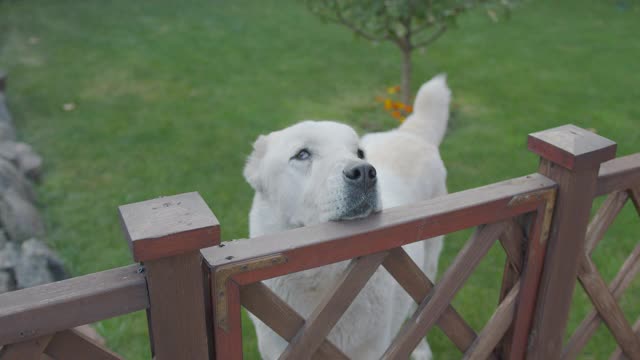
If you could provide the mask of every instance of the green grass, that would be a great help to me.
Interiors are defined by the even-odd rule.
[[[399,81],[399,52],[389,44],[374,45],[354,38],[346,29],[320,22],[296,1],[157,1],[150,3],[121,1],[32,1],[0,0],[0,67],[10,72],[9,101],[21,138],[32,144],[45,157],[46,173],[38,192],[47,223],[50,243],[60,252],[74,276],[125,265],[132,261],[118,224],[117,205],[197,189],[221,221],[224,240],[246,236],[251,193],[240,172],[255,136],[306,118],[340,119],[364,131],[394,127],[394,121],[379,109],[374,97]],[[525,1],[507,22],[492,23],[481,11],[462,17],[459,28],[451,31],[426,52],[414,55],[414,88],[438,72],[447,72],[454,95],[454,116],[441,152],[449,171],[448,185],[452,192],[534,172],[538,161],[525,147],[526,133],[569,123],[593,129],[619,143],[619,155],[640,151],[640,89],[638,82],[640,51],[640,6],[630,1]],[[504,255],[495,247],[453,302],[472,326],[480,329],[496,305]],[[600,271],[609,280],[638,240],[640,223],[631,208],[626,208],[594,255]],[[142,313],[101,322],[98,328],[113,349],[131,359],[149,358],[145,319]],[[585,358],[604,358],[613,350],[614,342],[603,325],[584,353]],[[437,359],[458,358],[458,352],[437,329],[428,335]],[[626,313],[634,318],[640,314],[640,284],[636,279],[621,302]],[[449,264],[468,236],[468,231],[447,236],[441,271]],[[569,328],[574,329],[591,307],[578,288]],[[258,359],[253,331],[245,318],[245,356]],[[76,103],[75,111],[62,111],[63,103]]]

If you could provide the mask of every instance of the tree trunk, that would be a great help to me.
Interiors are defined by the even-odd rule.
[[[410,48],[401,48],[402,55],[403,59],[402,69],[401,90],[401,96],[403,104],[411,104],[411,70],[412,72],[411,54],[412,52]]]

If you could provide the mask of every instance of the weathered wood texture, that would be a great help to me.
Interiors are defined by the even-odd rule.
[[[283,360],[291,360],[300,359],[314,353],[368,281],[378,268],[388,254],[384,252],[352,260],[342,276],[333,288],[325,296],[293,339],[280,357]]]
[[[530,150],[553,163],[570,170],[578,171],[580,170],[598,168],[601,163],[613,159],[615,155],[617,147],[616,143],[610,140],[589,131],[570,124],[530,134],[528,140],[528,146]]]
[[[628,356],[633,359],[640,359],[640,340],[634,333],[630,325],[625,319],[624,314],[613,296],[609,291],[604,281],[598,271],[594,263],[586,255],[582,257],[578,273],[579,280],[593,303],[619,345]]]
[[[198,193],[187,193],[178,195],[166,197],[120,206],[119,210],[125,236],[128,240],[135,260],[144,262],[150,306],[147,313],[153,354],[157,360],[174,359],[209,359],[211,349],[209,345],[211,336],[207,314],[210,293],[205,292],[205,277],[203,273],[202,260],[199,250],[204,247],[216,245],[220,242],[219,222]]]
[[[627,359],[627,358],[620,347],[617,347],[614,351],[610,357],[610,360],[622,360]],[[635,332],[636,336],[640,338],[640,317],[635,323],[633,326],[633,331]],[[633,359],[635,358],[630,358]]]
[[[226,301],[226,321],[227,325],[226,328],[219,326],[220,322],[218,318],[220,314],[214,311],[214,329],[213,331],[215,343],[215,359],[236,360],[242,360],[243,356],[242,349],[242,335],[241,312],[240,303],[241,301],[239,285],[232,280],[227,281],[224,285],[225,290],[222,297],[216,292],[217,286],[215,276],[212,276],[211,297],[213,310],[218,308],[218,301]]]
[[[503,275],[499,298],[499,303],[502,303],[519,279],[524,261],[525,238],[522,229],[515,219],[508,222],[505,230],[499,239],[502,246],[508,256],[505,260]],[[502,340],[498,345],[497,353],[503,358],[508,358],[511,351],[511,345],[513,341],[513,324],[506,332]]]
[[[597,310],[594,310],[584,319],[571,337],[563,350],[562,359],[567,360],[577,358],[581,350],[593,335],[602,321],[602,318]],[[615,300],[619,300],[624,292],[628,287],[633,279],[640,271],[640,243],[633,251],[630,256],[626,259],[621,268],[609,286],[609,290]]]
[[[561,354],[563,338],[576,279],[579,257],[575,254],[582,254],[584,247],[584,240],[589,219],[592,200],[596,193],[597,179],[600,163],[609,160],[615,156],[616,145],[609,140],[574,126],[566,126],[539,133],[531,134],[529,138],[529,149],[542,156],[539,171],[559,184],[550,239],[548,243],[544,266],[534,318],[534,324],[527,357],[533,359],[558,359]]]
[[[360,221],[331,223],[295,229],[283,233],[267,235],[252,239],[228,242],[222,247],[208,248],[201,251],[211,271],[212,284],[211,289],[215,321],[215,340],[216,356],[227,359],[239,359],[241,355],[240,311],[238,301],[241,287],[270,278],[371,254],[399,248],[405,244],[466,228],[511,218],[522,214],[544,210],[550,196],[554,191],[554,183],[543,176],[536,174],[400,208],[390,209]],[[466,350],[476,338],[475,333],[448,304],[444,302],[442,312],[434,313],[434,321],[438,323],[462,351]],[[410,281],[414,284],[401,283],[416,301],[423,302],[433,284],[425,278]],[[285,259],[275,264],[254,269],[249,265],[270,260]],[[407,280],[407,271],[391,271],[393,276]]]
[[[394,248],[390,253],[383,263],[384,267],[413,299],[418,304],[423,303],[435,285],[414,262],[402,248]],[[451,305],[448,305],[438,320],[437,324],[447,336],[456,346],[462,353],[466,352],[477,336],[474,330],[465,321]]]
[[[640,214],[640,180],[639,182],[629,189],[628,190],[629,195],[636,210],[639,216]]]
[[[460,252],[451,265],[443,275],[441,280],[433,289],[430,296],[422,302],[412,317],[407,321],[382,357],[382,359],[391,359],[408,358],[429,329],[434,325],[442,313],[446,310],[454,296],[495,241],[505,228],[505,223],[498,223],[479,227]]]
[[[0,360],[40,360],[45,349],[51,340],[52,336],[50,335],[46,335],[41,337],[21,342],[8,345],[0,349]]]
[[[244,307],[267,325],[283,338],[288,341],[291,341],[305,323],[305,319],[283,301],[265,285],[260,282],[248,285],[241,287],[241,302]],[[312,359],[326,359],[347,360],[348,358],[334,345],[328,339],[324,339],[315,353]]]
[[[81,333],[75,330],[66,330],[55,334],[45,350],[45,353],[54,359],[67,360],[120,360],[124,359],[115,353],[107,349]]]
[[[517,307],[517,311],[513,326],[513,334],[512,339],[505,339],[509,342],[507,348],[510,348],[509,359],[524,359],[526,353],[533,321],[533,317],[536,305],[538,291],[542,278],[542,274],[550,228],[555,204],[556,192],[548,194],[546,203],[538,208],[535,217],[522,219],[528,228],[527,235],[528,236],[526,258],[521,266],[521,287]]]
[[[617,216],[624,206],[629,196],[626,191],[618,191],[609,195],[598,210],[589,224],[587,231],[585,243],[585,250],[587,254],[591,254]]]
[[[617,190],[609,195],[596,214],[589,225],[586,238],[585,254],[581,260],[578,276],[583,286],[597,309],[586,317],[576,330],[563,350],[562,359],[575,359],[596,330],[600,323],[604,320],[621,348],[631,358],[640,357],[640,337],[633,333],[617,302],[640,269],[640,245],[638,245],[626,260],[618,273],[608,288],[590,258],[588,257],[623,207],[627,199],[631,198],[640,216],[640,209],[637,204],[638,195],[634,187],[626,191]]]
[[[147,290],[144,275],[138,272],[139,266],[133,265],[124,267],[12,292],[0,294],[0,345],[33,339],[63,330],[144,309],[149,306]]]
[[[209,358],[208,335],[208,329],[206,323],[205,302],[200,254],[196,252],[152,261],[145,263],[150,301],[149,312],[154,354],[158,360],[167,359],[205,359]]]
[[[640,153],[630,155],[621,157],[606,162],[602,164],[599,171],[597,188],[596,193],[597,196],[608,194],[617,191],[628,189],[640,184]]]
[[[251,239],[227,242],[223,248],[208,248],[202,250],[203,258],[212,269],[249,260],[272,255],[282,255],[289,259],[286,263],[257,271],[245,272],[232,277],[240,286],[302,270],[312,268],[392,249],[410,243],[482,224],[503,220],[532,211],[545,202],[544,193],[553,190],[555,184],[547,178],[538,174],[528,176],[453,194],[397,208],[388,209],[360,221],[341,222],[298,228],[282,233],[266,235]]]
[[[124,205],[119,207],[120,218],[135,261],[147,261],[187,253],[218,244],[220,240],[220,229],[218,221],[207,205],[197,192],[192,192],[178,195],[165,197]]]
[[[504,299],[481,332],[462,359],[475,360],[484,360],[491,356],[494,349],[507,331],[514,318],[516,306],[516,302],[519,291],[519,283],[516,283]]]

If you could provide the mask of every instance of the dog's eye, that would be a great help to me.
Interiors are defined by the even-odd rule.
[[[311,156],[310,152],[306,149],[301,149],[296,155],[292,157],[292,159],[299,160],[306,160],[310,158]]]
[[[357,151],[357,155],[359,159],[364,159],[365,157],[364,151],[362,149],[358,149]]]

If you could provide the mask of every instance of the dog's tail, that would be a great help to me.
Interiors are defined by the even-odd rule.
[[[446,75],[440,74],[433,78],[429,81],[422,85],[417,94],[414,103],[413,112],[399,128],[402,131],[408,131],[426,137],[427,141],[437,146],[440,144],[445,134],[449,117],[449,107],[451,96],[451,92],[446,82]]]

